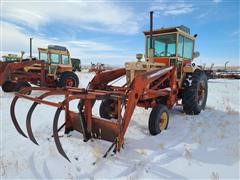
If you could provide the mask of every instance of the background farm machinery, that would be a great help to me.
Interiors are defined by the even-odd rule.
[[[81,67],[82,69],[81,64],[81,60],[77,58],[71,58],[71,62],[74,73],[76,71],[81,71]]]
[[[114,152],[120,151],[124,143],[124,137],[136,106],[146,108],[152,108],[148,122],[149,131],[151,135],[156,135],[168,127],[169,117],[168,109],[170,109],[175,105],[183,105],[183,110],[186,114],[195,115],[199,114],[206,106],[208,88],[206,75],[200,67],[191,63],[193,59],[198,53],[194,53],[194,44],[196,36],[191,36],[189,29],[183,26],[177,27],[152,30],[152,11],[151,15],[150,31],[144,32],[145,36],[146,57],[145,61],[142,61],[142,55],[137,53],[137,61],[126,63],[124,68],[106,71],[97,73],[85,89],[65,87],[66,88],[42,88],[40,87],[23,89],[20,93],[17,93],[11,104],[11,115],[13,123],[18,132],[25,137],[28,137],[22,130],[19,125],[15,113],[16,102],[20,97],[34,102],[28,112],[26,120],[26,125],[29,139],[36,144],[38,144],[33,134],[31,126],[31,120],[32,114],[37,105],[42,104],[52,106],[57,108],[53,122],[53,136],[58,150],[60,154],[69,160],[61,145],[58,134],[58,132],[65,126],[65,133],[75,130],[83,134],[84,142],[92,138],[101,139],[112,142],[104,157],[114,148]],[[44,99],[53,95],[62,95],[66,98],[61,102],[54,102]],[[99,110],[99,117],[94,115],[92,111],[94,104],[98,100],[102,101]],[[126,75],[126,83],[121,86],[111,85],[114,81]],[[42,95],[35,97],[23,94],[30,91],[38,90],[45,91]],[[59,118],[62,111],[65,111],[65,121],[59,128],[58,124]],[[70,102],[78,100],[77,111],[71,110]]]
[[[24,58],[23,57],[24,52],[21,52],[21,56],[19,56],[16,54],[9,54],[2,56],[3,61],[8,61],[9,62],[16,61],[20,61]]]
[[[215,79],[216,77],[216,73],[213,69],[214,63],[212,63],[210,67],[211,68],[206,68],[206,64],[204,64],[203,69],[206,75],[208,80],[211,79]]]
[[[211,79],[240,79],[240,74],[239,67],[235,66],[237,67],[229,67],[225,66],[227,65],[229,61],[227,61],[224,68],[220,66],[221,67],[216,67],[214,70],[213,67],[214,66],[213,62],[209,68],[206,68],[206,64],[203,65],[203,69],[206,75],[208,80]]]
[[[97,62],[99,63],[95,63],[97,64],[91,62],[91,66],[89,68],[89,72],[93,72],[97,73],[108,70],[112,70],[113,68],[108,65],[101,63]]]
[[[216,71],[216,76],[217,78],[228,79],[240,79],[240,71],[238,70],[228,70],[224,71]]]
[[[45,87],[60,87],[67,86],[78,87],[79,80],[76,74],[72,72],[72,68],[69,51],[65,47],[57,46],[53,46],[49,45],[47,49],[39,48],[39,61],[35,58],[23,59],[23,52],[21,57],[12,58],[8,60],[1,62],[0,60],[0,84],[4,92],[9,92],[18,91],[25,87],[31,87],[30,83],[38,86]]]

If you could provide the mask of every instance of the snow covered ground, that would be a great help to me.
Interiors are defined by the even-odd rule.
[[[118,154],[102,158],[102,156],[110,145],[109,142],[98,140],[89,141],[85,144],[82,140],[82,135],[76,132],[71,132],[70,137],[66,135],[60,139],[65,151],[71,160],[71,164],[67,161],[58,153],[53,140],[51,137],[53,116],[55,112],[55,108],[49,107],[43,105],[39,106],[33,114],[32,124],[35,136],[40,146],[34,145],[30,140],[25,138],[18,134],[13,125],[10,118],[9,107],[14,94],[12,93],[3,93],[0,89],[0,112],[1,116],[0,121],[1,138],[0,145],[0,164],[1,168],[0,175],[1,179],[21,179],[32,178],[41,179],[62,178],[66,179],[95,178],[114,178],[147,179],[151,178],[174,179],[202,178],[207,179],[239,179],[240,147],[240,80],[209,80],[209,92],[206,110],[197,116],[191,116],[183,114],[180,107],[173,108],[170,112],[170,124],[167,130],[156,136],[151,136],[148,131],[148,117],[151,110],[145,110],[140,108],[136,108],[125,137],[125,148]],[[26,132],[25,125],[26,114],[32,102],[25,100],[18,101],[16,113],[21,126]],[[88,73],[78,73],[81,80],[80,86],[85,87],[94,74]],[[51,101],[61,101],[62,97],[50,97]],[[93,110],[97,115],[99,102]],[[38,95],[40,92],[36,92],[32,95]],[[71,105],[75,108],[76,103]]]

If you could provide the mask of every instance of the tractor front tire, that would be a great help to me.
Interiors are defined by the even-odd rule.
[[[15,92],[19,92],[20,91],[24,88],[28,87],[32,87],[31,86],[28,82],[24,81],[21,81],[17,83],[14,89]],[[31,93],[31,91],[29,91],[24,94],[30,95]]]
[[[185,85],[184,90],[182,96],[182,100],[183,110],[186,114],[193,115],[198,115],[201,111],[205,109],[207,98],[208,90],[208,86],[206,74],[203,71],[197,70],[191,75],[190,75],[184,84]]]
[[[60,75],[58,83],[58,87],[63,87],[67,86],[74,87],[78,87],[79,85],[79,79],[77,75],[73,72],[65,72],[61,74]]]
[[[2,86],[2,90],[5,92],[13,92],[15,88],[16,84],[16,83],[9,81],[7,81],[3,83]]]
[[[117,112],[116,111],[116,101],[115,101],[111,99],[105,99],[107,100],[103,100],[100,105],[99,111],[100,117],[107,119],[111,119],[112,118],[116,119],[118,116]]]
[[[154,107],[153,107],[151,112],[149,118],[148,126],[150,134],[152,135],[156,135],[160,133],[162,132],[160,131],[167,129],[169,121],[169,115],[168,108],[164,105],[159,103]]]

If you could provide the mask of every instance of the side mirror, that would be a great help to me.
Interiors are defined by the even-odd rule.
[[[193,53],[193,58],[196,58],[200,56],[200,53],[197,51]]]

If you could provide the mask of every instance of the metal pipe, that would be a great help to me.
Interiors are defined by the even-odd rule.
[[[153,45],[152,40],[153,26],[153,11],[150,11],[150,49],[152,49]]]
[[[30,58],[32,61],[32,38],[30,38]]]

